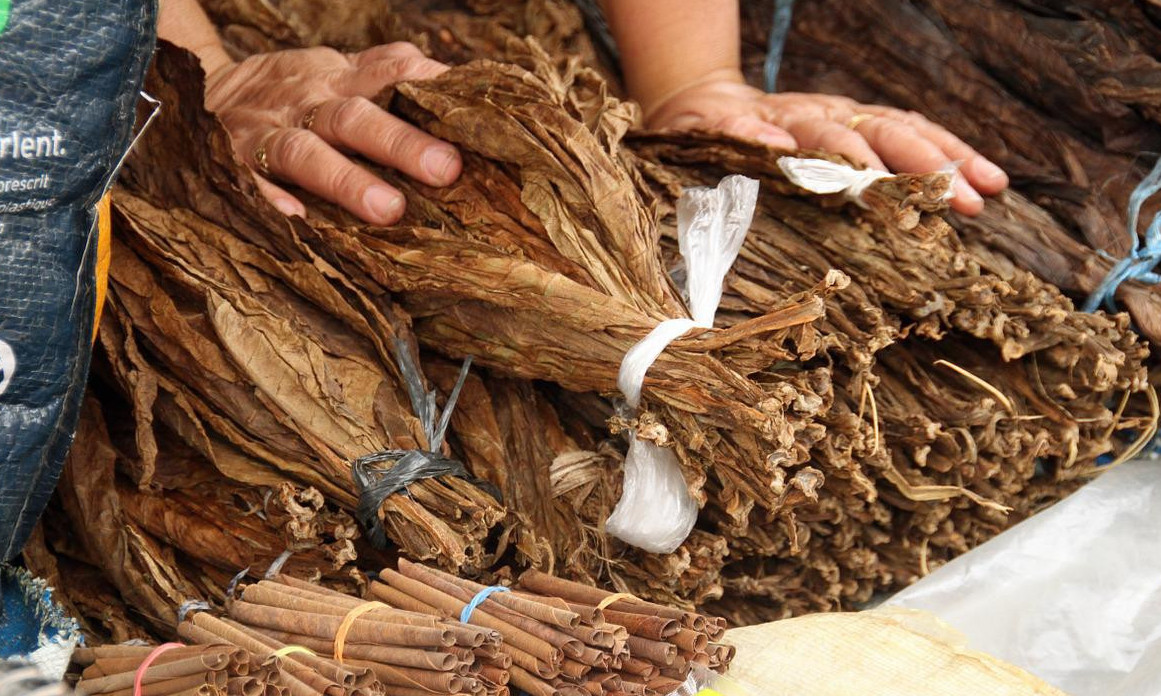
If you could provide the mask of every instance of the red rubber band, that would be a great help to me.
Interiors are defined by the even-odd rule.
[[[145,673],[151,664],[163,653],[171,649],[181,647],[185,647],[185,644],[177,642],[163,643],[156,648],[148,655],[144,659],[137,669],[134,679],[134,683],[133,696],[142,696],[142,681]]]

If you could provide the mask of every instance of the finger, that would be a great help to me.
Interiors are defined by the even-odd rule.
[[[794,137],[782,128],[759,118],[751,116],[738,115],[725,118],[716,123],[714,127],[724,133],[740,138],[753,140],[772,147],[790,150],[797,149],[798,145]]]
[[[256,175],[255,179],[260,193],[284,215],[305,217],[305,206],[299,199],[261,175]]]
[[[884,163],[860,133],[832,121],[827,121],[810,118],[804,118],[781,124],[796,140],[801,148],[816,149],[843,155],[855,162],[861,163],[870,168],[885,169]]]
[[[733,115],[708,120],[701,114],[686,113],[666,120],[659,127],[678,129],[697,129],[723,133],[737,138],[753,140],[772,147],[790,150],[797,149],[797,144],[793,137],[783,129],[760,118],[744,115]]]
[[[285,128],[274,131],[264,142],[267,168],[271,174],[339,205],[366,221],[375,224],[390,224],[398,221],[404,211],[404,199],[402,194],[365,170],[357,166],[313,133],[297,128]]]
[[[421,58],[426,56],[417,46],[409,42],[400,41],[375,46],[351,55],[350,60],[355,67],[362,67],[378,61],[402,58]]]
[[[323,46],[317,46],[308,48],[288,50],[284,52],[268,54],[276,61],[285,62],[287,66],[309,64],[316,70],[322,71],[333,70],[339,70],[349,67],[348,57],[334,48]]]
[[[389,85],[400,82],[431,79],[447,71],[449,67],[441,63],[422,56],[413,56],[371,62],[347,73],[338,89],[341,93],[371,97],[377,94]]]
[[[917,173],[934,172],[944,170],[956,171],[955,165],[945,152],[935,143],[925,137],[913,126],[890,117],[877,117],[864,122],[858,127],[867,141],[879,154],[892,171]],[[983,206],[983,199],[964,177],[956,175],[953,187],[955,195],[950,204],[957,211],[970,215],[978,214]]]
[[[454,147],[387,113],[365,98],[355,97],[327,101],[315,106],[311,130],[325,141],[343,149],[359,153],[379,163],[394,168],[428,185],[441,186],[450,184],[459,176],[462,166],[460,156]]]
[[[1008,175],[998,166],[977,152],[973,157],[960,167],[960,171],[964,173],[968,180],[976,189],[985,194],[992,195],[1000,192],[1007,188],[1010,182]]]
[[[960,162],[960,170],[972,186],[979,191],[986,194],[995,194],[1007,188],[1009,181],[1007,174],[999,167],[981,155],[972,147],[949,131],[916,112],[907,112],[886,107],[869,107],[865,112],[894,118],[912,126],[921,135],[938,146],[950,160]]]
[[[853,116],[860,105],[852,99],[833,95],[788,92],[764,95],[763,101],[773,107],[776,112],[789,120],[827,120],[837,123],[845,123]]]

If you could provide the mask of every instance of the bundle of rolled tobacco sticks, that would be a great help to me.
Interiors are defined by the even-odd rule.
[[[539,696],[586,692],[599,696],[603,693],[651,694],[672,692],[696,663],[720,671],[727,668],[733,652],[727,645],[711,642],[721,639],[726,626],[722,620],[643,601],[626,594],[609,592],[532,570],[522,574],[517,591],[496,587],[490,588],[435,569],[401,560],[397,571],[385,568],[369,588],[370,595],[393,605],[436,616],[457,615],[498,631],[505,641],[504,649],[512,658],[512,683],[523,691]],[[486,598],[476,607],[477,597]]]
[[[385,569],[370,587],[371,602],[282,575],[247,586],[227,606],[227,617],[194,612],[178,626],[178,633],[190,646],[172,643],[157,648],[114,646],[79,651],[76,661],[85,668],[77,692],[87,695],[162,696],[190,693],[253,696],[358,696],[446,694],[508,696],[510,685],[532,696],[657,696],[672,692],[696,665],[723,672],[733,657],[733,648],[719,642],[726,627],[722,620],[646,602],[624,593],[610,593],[534,571],[522,575],[518,589],[479,585],[418,564],[400,562],[398,571]]]
[[[216,696],[223,694],[246,696],[281,696],[287,692],[280,687],[275,663],[263,663],[252,654],[237,647],[218,642],[213,644],[184,646],[173,642],[160,646],[112,645],[90,648],[80,648],[74,652],[73,661],[84,669],[74,692],[80,696],[174,696],[179,695]]]

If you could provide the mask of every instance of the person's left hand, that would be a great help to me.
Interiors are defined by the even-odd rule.
[[[398,221],[405,207],[403,194],[349,159],[346,153],[356,153],[432,186],[445,186],[457,179],[463,165],[456,148],[383,111],[368,99],[395,82],[432,78],[447,70],[447,66],[426,58],[415,45],[395,42],[349,55],[327,48],[289,50],[253,56],[240,63],[227,62],[208,71],[205,101],[208,109],[216,113],[229,132],[235,152],[259,174],[259,189],[278,209],[289,215],[304,215],[303,202],[273,181],[289,182],[337,204],[370,223],[383,225]]]
[[[789,93],[770,94],[728,78],[701,81],[669,96],[645,116],[647,128],[697,129],[720,132],[787,149],[816,149],[843,155],[866,166],[898,172],[921,173],[958,168],[951,207],[961,213],[974,216],[984,208],[980,194],[997,194],[1008,186],[1008,177],[1003,171],[957,137],[917,113],[882,106],[864,105],[845,97],[817,94]]]

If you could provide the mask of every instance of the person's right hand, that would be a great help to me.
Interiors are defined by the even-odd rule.
[[[451,184],[460,174],[462,163],[456,148],[381,110],[368,99],[395,82],[433,78],[449,68],[425,57],[419,49],[410,43],[392,43],[349,55],[327,48],[289,50],[253,56],[239,63],[225,63],[207,74],[206,107],[218,115],[230,134],[235,153],[257,171],[261,193],[286,215],[305,215],[303,203],[273,180],[288,182],[339,205],[369,223],[383,225],[398,222],[406,205],[402,193],[350,160],[344,153],[355,153],[436,187]]]
[[[721,132],[785,149],[816,149],[841,154],[868,167],[899,172],[922,173],[942,170],[959,172],[954,183],[955,196],[949,203],[958,212],[972,216],[979,214],[985,205],[981,194],[994,195],[1009,185],[1007,174],[953,134],[918,114],[884,106],[860,104],[846,97],[820,94],[794,93],[767,94],[744,83],[739,75],[728,71],[725,78],[700,81],[673,93],[649,112],[645,123],[650,128],[697,129]]]

